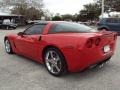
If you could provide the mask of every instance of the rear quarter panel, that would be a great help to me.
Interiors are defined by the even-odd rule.
[[[98,37],[102,35],[102,33],[83,33],[85,34],[81,33],[77,34],[78,33],[74,34],[69,34],[65,33],[67,34],[51,34],[43,35],[42,37],[42,41],[43,41],[41,45],[43,45],[43,49],[48,46],[51,45],[49,46],[54,46],[58,48],[63,54],[66,60],[68,66],[68,70],[71,71],[71,70],[74,71],[78,69],[78,70],[82,70],[83,69],[87,66],[89,66],[89,65],[97,62],[101,60],[103,60],[104,56],[101,55],[101,50],[98,49],[102,48],[105,44],[106,46],[106,44],[109,40],[108,41],[106,37],[106,39],[101,39],[103,40],[100,46],[95,46],[95,45],[90,49],[86,48],[86,44],[87,40],[91,38],[96,39],[96,37]],[[111,41],[111,43],[115,44],[115,42],[116,41]],[[112,55],[114,53],[112,52],[110,55]],[[114,46],[116,45],[113,45],[113,50],[114,48]],[[109,55],[107,56],[108,58],[109,56]],[[105,35],[105,32],[104,33]],[[94,56],[95,55],[97,56]]]
[[[50,46],[54,46],[56,47],[61,51],[65,58],[68,66],[68,70],[70,68],[74,68],[75,65],[76,67],[76,63],[80,62],[75,60],[78,60],[78,57],[75,56],[78,54],[78,48],[83,48],[87,40],[87,37],[85,37],[77,35],[73,34],[75,35],[70,34],[72,35],[60,34],[46,34],[48,35],[43,35],[42,37],[42,41],[43,41],[41,45],[43,45],[43,49],[46,47],[50,45]],[[41,56],[42,58],[42,53]]]

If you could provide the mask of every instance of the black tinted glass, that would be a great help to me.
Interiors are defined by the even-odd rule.
[[[118,18],[110,18],[106,20],[108,21],[106,22],[111,23],[120,23],[120,19]]]
[[[49,31],[48,33],[50,34],[55,33],[82,33],[93,32],[97,32],[97,30],[95,30],[87,26],[81,24],[73,23],[65,22],[61,22],[63,23],[53,24],[53,25]]]
[[[27,35],[31,35],[42,34],[43,30],[45,26],[44,24],[42,25],[35,25],[27,29],[24,33]]]

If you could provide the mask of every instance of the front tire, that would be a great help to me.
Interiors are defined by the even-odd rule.
[[[17,29],[15,28],[17,27],[12,27],[13,30]]]
[[[45,51],[44,56],[44,62],[47,69],[49,73],[55,76],[60,76],[66,73],[67,69],[66,64],[64,57],[60,51],[58,49],[54,48],[49,48]]]
[[[7,39],[6,38],[4,42],[5,46],[5,49],[8,54],[13,54],[13,51],[9,40]]]
[[[102,30],[109,31],[107,28],[103,28],[99,29]]]
[[[7,26],[6,29],[9,30],[9,26]]]

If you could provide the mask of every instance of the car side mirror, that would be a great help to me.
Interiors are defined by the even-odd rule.
[[[23,36],[25,34],[23,32],[19,32],[18,35],[19,36]]]

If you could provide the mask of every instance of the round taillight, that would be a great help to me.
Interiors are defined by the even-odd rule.
[[[98,46],[99,46],[101,39],[99,38],[98,37],[95,41],[95,45]]]
[[[91,48],[93,43],[93,40],[91,39],[90,38],[87,42],[86,46],[89,48]]]

